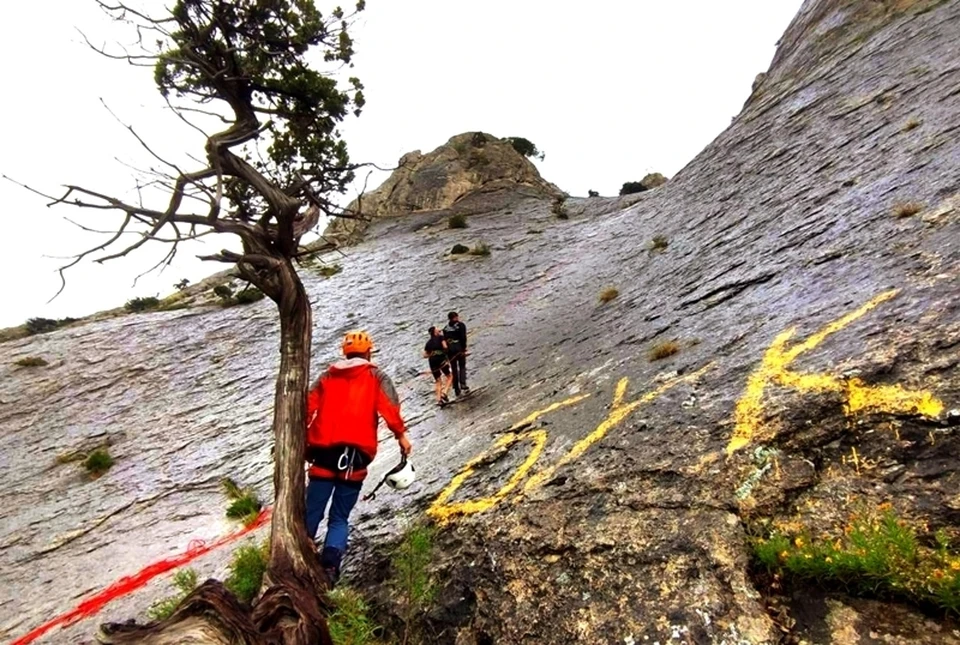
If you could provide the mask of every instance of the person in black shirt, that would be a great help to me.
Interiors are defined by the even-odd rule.
[[[424,357],[428,359],[431,372],[435,380],[435,391],[437,396],[438,404],[442,406],[449,402],[447,394],[453,381],[450,365],[447,356],[447,344],[441,332],[434,325],[429,328],[430,337],[424,348]],[[442,383],[441,373],[446,376],[446,384]]]
[[[450,311],[448,315],[448,323],[443,330],[443,336],[447,344],[447,353],[452,371],[453,385],[456,395],[460,396],[461,392],[465,394],[469,393],[469,387],[467,386],[466,367],[465,363],[467,354],[467,329],[465,324],[459,320],[458,312]]]

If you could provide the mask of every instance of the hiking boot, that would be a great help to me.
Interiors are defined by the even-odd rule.
[[[330,589],[333,589],[336,585],[339,579],[339,572],[337,568],[331,567],[325,567],[323,570],[327,578],[329,583]]]

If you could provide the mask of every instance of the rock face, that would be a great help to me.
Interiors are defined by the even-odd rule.
[[[503,190],[436,191],[405,193],[405,216],[375,218],[366,240],[336,258],[344,270],[329,279],[303,274],[314,307],[316,368],[335,357],[340,336],[351,327],[367,327],[381,348],[377,360],[397,382],[414,444],[418,481],[403,494],[384,492],[359,507],[345,582],[374,594],[387,619],[395,602],[382,582],[390,571],[383,552],[407,521],[431,516],[441,527],[433,570],[442,589],[424,627],[436,643],[618,643],[814,643],[960,643],[956,623],[891,597],[856,599],[836,584],[819,593],[791,579],[766,580],[751,563],[751,535],[778,532],[795,539],[842,539],[851,515],[888,504],[928,548],[940,537],[960,545],[960,296],[960,2],[810,0],[790,27],[769,72],[732,124],[683,170],[659,189],[621,198],[567,199],[559,219],[548,186],[518,182]],[[14,639],[141,566],[228,531],[216,482],[226,474],[268,496],[271,473],[269,423],[278,331],[271,302],[244,307],[151,313],[95,322],[0,345],[0,623],[0,637]],[[470,329],[472,399],[439,411],[420,355],[428,327],[457,309]],[[83,642],[97,620],[123,620],[169,590],[158,581],[66,630],[47,633],[46,642]],[[54,457],[110,438],[118,465],[93,482]],[[397,459],[387,432],[367,485],[371,488]],[[201,577],[224,574],[226,554],[220,550],[195,563]],[[448,256],[454,243],[472,247],[489,244],[490,256]],[[42,356],[49,367],[13,367],[24,356]],[[446,227],[454,213],[466,216],[467,229]],[[602,304],[599,293],[613,287],[619,295]]]
[[[349,244],[358,241],[366,229],[370,220],[403,215],[414,212],[449,208],[466,195],[478,191],[492,191],[525,187],[540,191],[546,196],[562,195],[559,189],[541,178],[535,166],[506,141],[481,132],[468,132],[453,137],[445,144],[425,155],[418,151],[405,154],[398,162],[398,167],[380,187],[350,204],[348,210],[361,214],[366,219],[336,219],[328,227],[323,236]]]
[[[649,173],[643,177],[640,183],[646,191],[661,186],[667,182],[667,178],[660,173]]]

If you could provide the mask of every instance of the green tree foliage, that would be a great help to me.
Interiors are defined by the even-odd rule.
[[[625,182],[622,186],[619,193],[621,197],[622,196],[642,192],[648,189],[640,182]]]
[[[519,153],[529,158],[535,158],[541,161],[545,160],[545,153],[539,150],[535,144],[526,138],[520,137],[507,137],[505,140]]]

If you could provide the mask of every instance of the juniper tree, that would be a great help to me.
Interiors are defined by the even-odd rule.
[[[109,17],[124,24],[139,37],[135,49],[114,50],[89,44],[103,55],[152,70],[157,88],[174,115],[205,134],[205,149],[195,151],[196,166],[188,169],[158,156],[132,127],[128,129],[162,167],[152,172],[149,188],[164,191],[162,206],[150,207],[144,199],[124,200],[88,187],[71,185],[52,203],[118,216],[106,241],[73,257],[60,274],[87,257],[99,263],[127,255],[150,243],[170,245],[163,264],[172,261],[180,243],[214,232],[238,237],[240,252],[226,250],[203,258],[235,265],[239,274],[276,302],[280,319],[280,365],[276,385],[273,427],[275,504],[271,524],[269,557],[262,593],[251,608],[239,604],[221,585],[209,581],[193,592],[167,620],[146,626],[106,625],[100,637],[106,642],[329,643],[321,593],[327,584],[304,526],[304,431],[311,337],[311,306],[295,268],[302,236],[317,225],[321,215],[350,216],[332,201],[352,181],[354,169],[337,125],[351,112],[358,114],[364,103],[361,83],[355,77],[342,84],[336,80],[350,65],[355,50],[348,29],[363,0],[348,12],[338,7],[322,14],[311,0],[178,0],[159,16],[131,5],[94,0]],[[217,132],[207,133],[200,124],[223,123]]]

